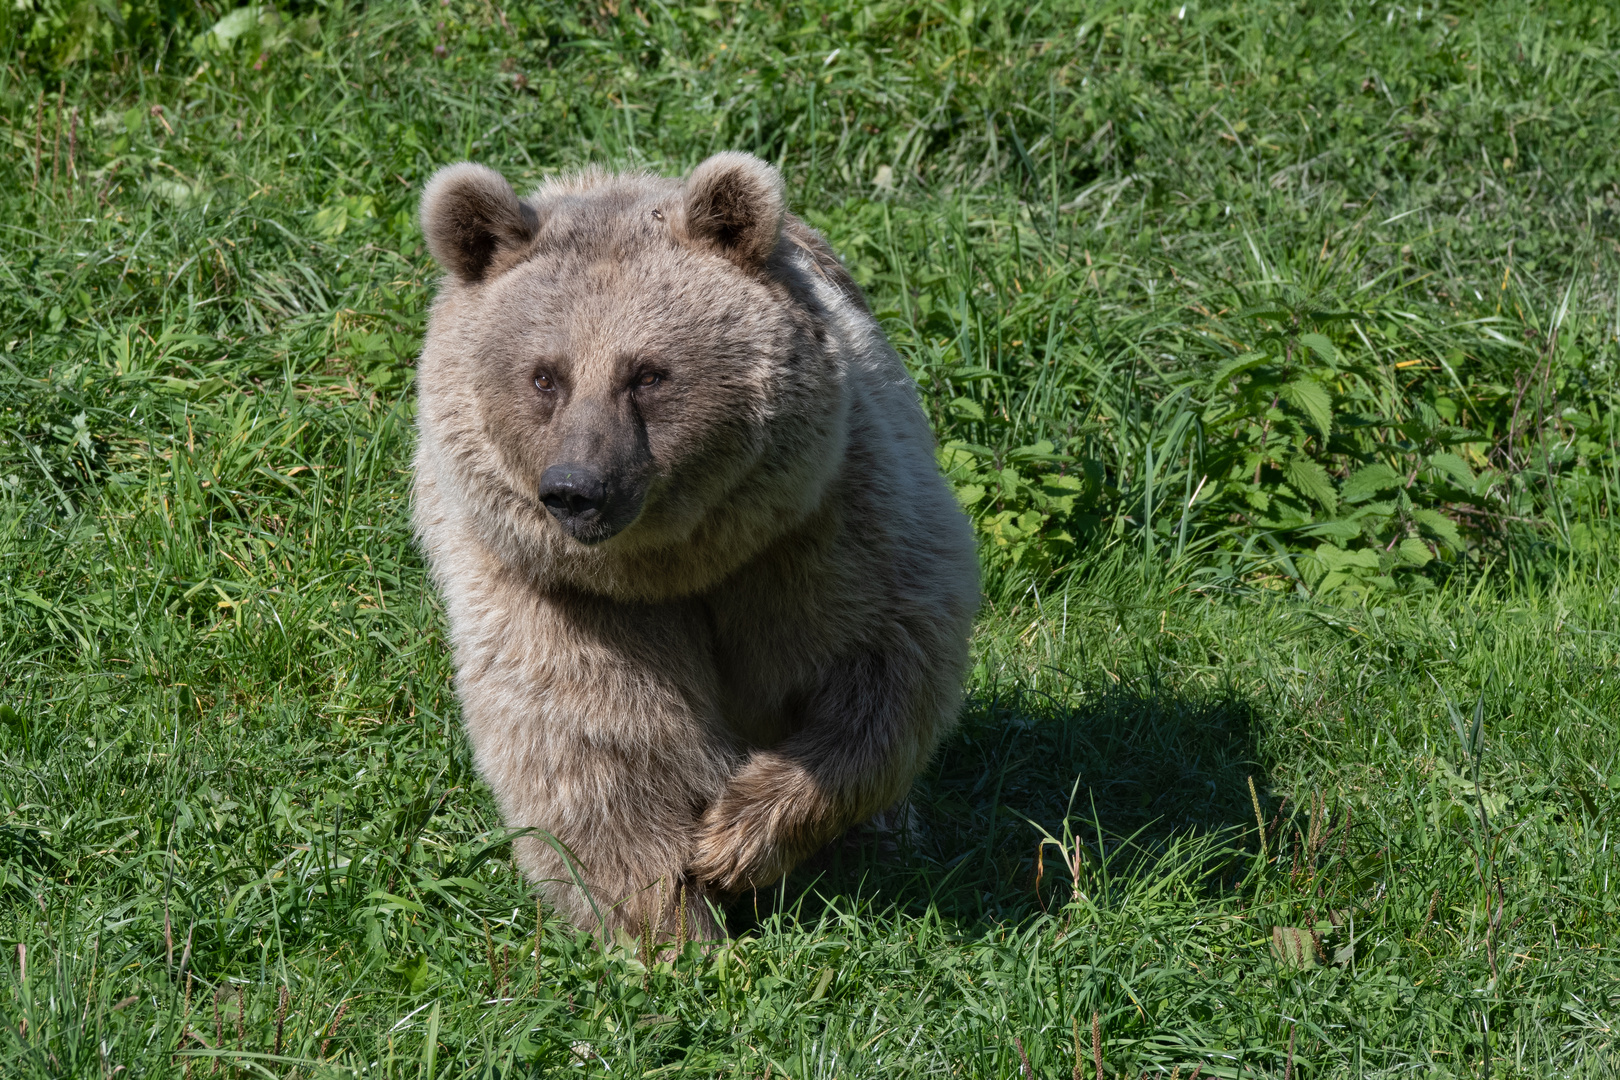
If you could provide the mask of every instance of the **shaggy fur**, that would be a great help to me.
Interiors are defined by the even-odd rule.
[[[778,172],[747,154],[717,154],[682,181],[590,171],[551,180],[524,201],[493,170],[461,163],[437,173],[422,195],[423,232],[446,277],[433,309],[420,363],[414,523],[448,609],[463,716],[478,763],[509,825],[538,831],[515,842],[517,861],[566,917],[606,932],[685,924],[694,938],[720,935],[709,904],[770,883],[832,837],[900,800],[955,718],[979,588],[971,532],[934,464],[932,438],[911,382],[848,275],[820,236],[786,212]]]

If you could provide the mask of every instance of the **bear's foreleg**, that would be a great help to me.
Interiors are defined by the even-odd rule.
[[[509,827],[534,831],[514,839],[514,858],[562,917],[611,939],[623,932],[635,937],[713,939],[721,934],[701,883],[685,874],[704,809],[717,798],[743,759],[718,719],[704,620],[691,606],[640,607],[575,596],[501,610],[502,619],[480,624],[467,621],[458,654],[464,715],[480,773],[490,785]]]
[[[704,784],[692,782],[725,762],[723,756],[705,752],[702,741],[625,743],[623,729],[676,703],[650,694],[638,710],[630,701],[608,716],[618,721],[607,730],[597,727],[550,739],[544,772],[515,798],[506,798],[509,820],[537,830],[514,840],[514,859],[563,917],[610,940],[624,933],[635,939],[650,934],[655,941],[712,940],[723,935],[707,904],[711,892],[685,872],[706,798]],[[665,717],[666,726],[678,729],[675,717]]]
[[[903,797],[957,708],[956,672],[928,662],[921,649],[897,647],[859,654],[827,669],[807,701],[801,729],[778,745],[752,754],[704,816],[688,873],[723,896],[766,886],[844,830],[889,807]]]

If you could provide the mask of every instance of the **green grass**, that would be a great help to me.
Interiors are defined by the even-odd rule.
[[[1620,807],[1620,379],[1620,18],[1602,4],[871,5],[413,4],[313,5],[201,40],[225,9],[135,5],[119,27],[89,3],[0,14],[16,50],[0,72],[0,280],[0,939],[0,1071],[6,1076],[1024,1076],[1094,1076],[1092,1021],[1106,1075],[1613,1075],[1620,990],[1613,822]],[[417,190],[436,165],[471,155],[523,182],[586,160],[676,172],[721,148],[753,149],[783,166],[793,203],[844,252],[920,381],[954,479],[980,527],[989,589],[962,728],[917,787],[912,829],[851,837],[731,915],[739,936],[716,951],[655,960],[635,941],[601,949],[537,913],[459,732],[439,609],[408,536],[411,364],[433,275],[412,218]]]

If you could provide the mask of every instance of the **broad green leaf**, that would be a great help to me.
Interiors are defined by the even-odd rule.
[[[1365,548],[1350,550],[1342,549],[1330,543],[1323,543],[1315,549],[1315,557],[1332,571],[1346,572],[1358,569],[1375,570],[1379,568],[1379,560],[1377,551]]]
[[[958,440],[950,440],[942,445],[942,451],[961,451],[978,458],[993,458],[996,454],[992,449],[975,444],[971,444]]]
[[[1430,465],[1455,479],[1463,486],[1472,488],[1477,478],[1473,471],[1461,457],[1453,453],[1441,451],[1432,455],[1429,460]]]
[[[312,226],[315,232],[325,239],[331,240],[342,234],[348,226],[349,215],[347,206],[341,202],[322,207],[314,216]]]
[[[1289,460],[1286,474],[1290,483],[1297,491],[1316,502],[1330,513],[1336,512],[1338,499],[1331,480],[1325,470],[1310,458],[1300,455]]]
[[[1339,571],[1334,571],[1327,574],[1318,585],[1316,591],[1317,595],[1324,596],[1331,592],[1340,585],[1349,580],[1349,575]]]
[[[1427,545],[1420,539],[1413,537],[1404,538],[1397,546],[1396,553],[1402,562],[1410,566],[1421,566],[1432,560],[1433,556]]]
[[[207,194],[207,188],[201,184],[192,185],[172,178],[158,177],[146,182],[145,187],[154,194],[177,206],[188,207],[202,202]],[[53,327],[59,329],[57,313],[61,310],[59,306],[53,309],[51,317]]]
[[[1084,481],[1077,477],[1066,475],[1050,475],[1041,477],[1039,483],[1040,494],[1038,501],[1044,502],[1049,512],[1066,515],[1072,512],[1076,502],[1086,487]]]
[[[1345,520],[1358,522],[1370,519],[1386,518],[1394,514],[1396,509],[1396,502],[1387,500],[1382,500],[1361,504],[1347,511]]]
[[[957,397],[952,400],[949,407],[953,413],[959,417],[981,421],[985,419],[985,413],[983,407],[977,402],[969,398]]]
[[[1229,380],[1270,359],[1269,355],[1263,352],[1249,352],[1231,359],[1222,364],[1211,378],[1209,384],[1212,389],[1216,389]]]
[[[1307,525],[1311,519],[1310,510],[1284,485],[1278,485],[1267,514],[1261,519],[1265,528],[1293,530]]]
[[[434,973],[426,955],[422,953],[412,953],[402,958],[392,965],[387,970],[399,975],[407,992],[417,994],[425,990],[433,980]]]
[[[1512,800],[1507,794],[1494,791],[1479,784],[1471,777],[1462,775],[1442,760],[1438,763],[1437,774],[1451,790],[1453,802],[1471,810],[1480,802],[1484,803],[1487,813],[1492,817],[1507,812]]]
[[[1349,540],[1361,535],[1362,530],[1360,525],[1355,522],[1341,519],[1318,523],[1311,526],[1304,530],[1305,535],[1325,537],[1337,540]]]
[[[1327,337],[1319,333],[1312,332],[1300,335],[1299,341],[1331,366],[1336,368],[1340,359],[1340,355],[1337,349]]]
[[[965,508],[970,508],[979,502],[984,496],[987,490],[980,484],[966,484],[955,487],[954,492],[959,503]]]
[[[1360,468],[1346,480],[1340,492],[1343,498],[1353,502],[1368,498],[1378,493],[1400,485],[1403,478],[1388,465],[1381,462],[1376,462]]]
[[[1283,398],[1307,415],[1325,439],[1331,434],[1332,411],[1331,394],[1322,384],[1311,379],[1297,379],[1285,386],[1282,391]]]
[[[1065,461],[1070,460],[1068,456],[1056,453],[1054,445],[1049,440],[1040,440],[1034,443],[1007,451],[1007,458],[1016,461]]]
[[[967,448],[957,444],[948,443],[938,448],[937,459],[942,471],[949,475],[959,472],[970,473],[977,462],[977,457]]]
[[[1594,552],[1609,548],[1620,548],[1620,534],[1606,528],[1600,523],[1575,522],[1570,529],[1570,542],[1575,550],[1585,552]]]
[[[1434,427],[1419,418],[1412,418],[1395,426],[1395,430],[1399,431],[1406,439],[1416,443],[1420,443],[1435,437],[1438,433]]]
[[[1455,550],[1460,550],[1463,546],[1463,542],[1455,523],[1437,510],[1426,508],[1419,508],[1412,511],[1412,519],[1424,529],[1442,540]]]
[[[260,23],[262,10],[257,4],[238,8],[228,13],[214,23],[209,32],[220,45],[227,45],[232,41],[246,33]]]
[[[1051,514],[1066,515],[1072,512],[1076,498],[1074,495],[1048,496],[1038,499],[1046,512]]]

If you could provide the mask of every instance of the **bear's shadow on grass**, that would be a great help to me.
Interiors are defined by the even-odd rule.
[[[1034,875],[1041,828],[1061,838],[1065,820],[1094,853],[1101,847],[1119,869],[1154,855],[1174,836],[1254,827],[1249,777],[1263,793],[1265,778],[1257,741],[1261,714],[1253,703],[1229,690],[1198,697],[1154,687],[1108,687],[1077,691],[1064,700],[1029,691],[969,697],[961,725],[914,787],[909,806],[888,829],[858,828],[813,857],[768,894],[744,897],[729,913],[732,932],[746,930],[777,910],[807,925],[834,909],[922,911],[930,905],[961,926],[1016,920],[1038,909]],[[1056,849],[1045,848],[1044,902],[1066,894],[1067,872]]]

